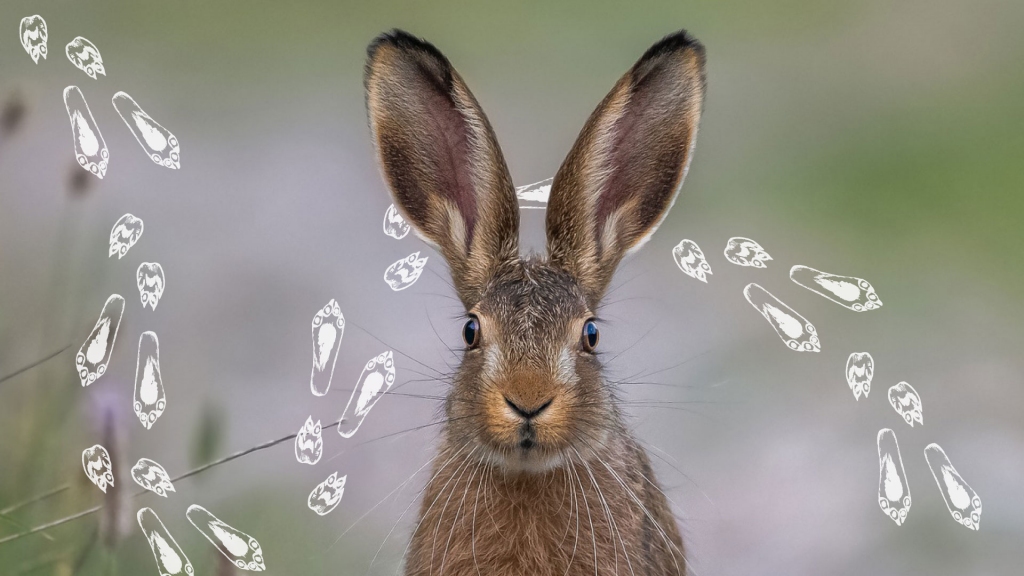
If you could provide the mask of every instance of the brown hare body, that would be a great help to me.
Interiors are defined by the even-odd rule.
[[[370,46],[366,77],[367,102],[377,155],[396,205],[421,237],[438,248],[448,262],[458,296],[466,308],[465,351],[445,403],[445,429],[405,560],[406,575],[541,575],[600,574],[661,575],[687,573],[683,546],[671,509],[654,476],[646,454],[624,426],[613,387],[602,376],[597,350],[599,338],[596,310],[621,259],[649,238],[674,203],[691,158],[704,97],[704,49],[684,31],[671,35],[651,47],[620,80],[592,114],[553,181],[547,214],[548,258],[519,256],[519,211],[510,176],[488,120],[458,73],[435,47],[401,31],[380,35]]]

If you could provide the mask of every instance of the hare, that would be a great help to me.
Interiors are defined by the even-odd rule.
[[[705,93],[705,48],[684,30],[668,36],[652,46],[618,82],[591,115],[553,181],[546,216],[547,258],[519,256],[519,209],[510,174],[489,121],[459,74],[435,46],[397,29],[379,36],[369,45],[365,85],[369,122],[377,157],[395,204],[420,237],[438,249],[449,264],[455,290],[466,310],[465,349],[444,405],[445,421],[439,449],[406,554],[404,569],[407,575],[658,575],[687,573],[682,541],[667,499],[655,479],[647,455],[625,427],[613,388],[602,378],[596,310],[620,260],[650,238],[674,202],[691,160]]]

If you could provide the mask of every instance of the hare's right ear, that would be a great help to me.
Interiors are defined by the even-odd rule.
[[[365,82],[369,121],[381,170],[399,209],[423,239],[438,247],[449,264],[457,292],[468,309],[478,302],[486,284],[500,269],[518,258],[519,211],[511,177],[490,125],[474,97],[450,63],[434,46],[405,32],[396,30],[378,36],[369,46]]]

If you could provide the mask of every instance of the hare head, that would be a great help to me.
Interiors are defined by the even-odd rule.
[[[541,472],[602,449],[623,433],[612,391],[602,378],[598,356],[600,326],[594,314],[621,258],[643,245],[666,216],[680,189],[692,155],[705,92],[704,47],[684,31],[669,36],[652,46],[615,86],[593,112],[553,180],[546,217],[547,259],[519,255],[519,208],[509,171],[487,117],[459,74],[435,46],[398,30],[378,36],[369,47],[365,83],[370,128],[383,174],[397,206],[421,238],[437,248],[448,262],[455,289],[467,312],[464,330],[465,352],[446,403],[448,440],[474,447],[479,457],[512,472]]]

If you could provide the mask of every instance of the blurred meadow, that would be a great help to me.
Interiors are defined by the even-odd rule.
[[[363,105],[362,70],[366,43],[383,30],[398,26],[430,40],[452,60],[490,117],[518,186],[553,176],[590,111],[646,48],[667,33],[686,27],[708,48],[708,92],[696,153],[679,201],[653,239],[620,269],[602,314],[608,377],[620,381],[635,432],[647,445],[682,527],[695,575],[1013,574],[1024,564],[1024,306],[1022,302],[1024,210],[1024,2],[1010,0],[603,2],[45,2],[6,0],[0,11],[0,379],[53,354],[52,358],[0,383],[0,539],[99,505],[103,510],[0,545],[0,574],[157,574],[153,558],[134,517],[141,506],[154,508],[201,575],[233,573],[184,515],[193,502],[260,540],[270,574],[393,574],[399,567],[426,472],[399,488],[433,455],[441,374],[458,363],[460,313],[441,256],[411,235],[397,242],[380,231],[389,198],[375,166]],[[127,472],[140,456],[158,461],[174,476],[234,452],[296,432],[309,414],[326,425],[337,420],[367,359],[394,349],[401,394],[385,395],[352,440],[324,431],[324,457],[315,467],[297,464],[290,440],[179,481],[169,498],[141,495]],[[348,320],[330,393],[321,399],[309,393],[310,319],[332,297]],[[97,180],[76,165],[61,91],[79,85],[112,153],[106,176]],[[147,159],[109,101],[121,89],[181,140],[181,171],[163,169]],[[908,521],[899,527],[878,510],[876,433],[886,426],[896,431],[913,499]],[[73,361],[108,296],[116,291],[127,303],[107,374],[86,389],[80,385]],[[742,295],[755,281],[814,323],[822,339],[820,354],[790,352]],[[793,264],[870,279],[885,306],[856,314],[793,284],[787,274]],[[950,518],[922,453],[936,441],[985,503],[979,532],[967,530]],[[138,337],[146,329],[158,333],[168,409],[149,431],[131,409]],[[107,498],[82,473],[81,450],[100,442],[112,450],[117,491]],[[843,377],[846,358],[853,351],[870,351],[877,363],[870,398],[855,401]],[[323,518],[306,509],[308,491],[334,471],[349,476],[341,506]],[[49,28],[49,57],[33,65],[14,33],[22,16],[42,14]],[[156,310],[141,309],[134,271],[143,260],[163,264],[168,287]],[[124,259],[106,258],[110,226],[127,211],[145,220],[145,232]],[[911,428],[887,405],[886,390],[905,379],[923,396],[924,425]],[[69,64],[63,46],[78,34],[97,44],[108,72],[94,81]],[[394,293],[380,279],[387,265],[418,250],[430,259],[414,287]],[[733,266],[721,254],[731,236],[753,237],[774,257],[765,270]],[[700,244],[714,272],[705,285],[680,273],[670,251],[684,237]],[[523,245],[543,251],[543,212],[523,210]]]

